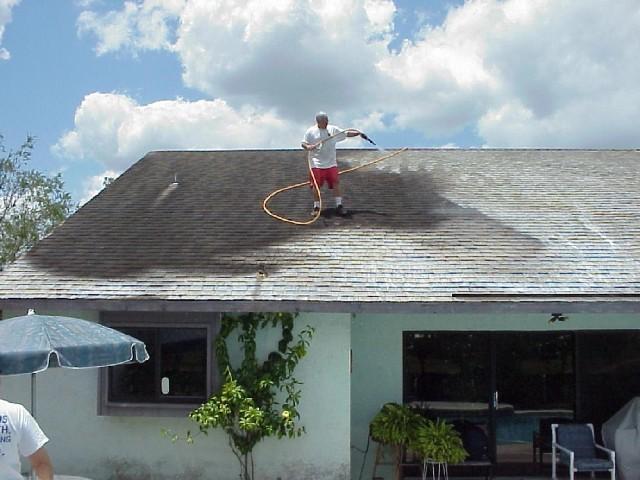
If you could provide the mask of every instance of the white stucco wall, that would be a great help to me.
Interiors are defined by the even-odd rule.
[[[353,370],[351,378],[351,421],[352,447],[351,452],[352,480],[358,480],[367,443],[369,422],[385,402],[402,402],[402,331],[422,330],[441,331],[554,331],[604,329],[640,329],[640,315],[570,314],[567,322],[548,323],[549,315],[536,314],[524,315],[497,315],[358,315],[353,317],[351,330],[353,363]],[[376,444],[371,442],[361,479],[371,479]],[[392,479],[392,467],[386,466],[375,473],[387,479]]]
[[[197,438],[195,444],[172,443],[160,434],[163,427],[180,433],[197,429],[196,424],[184,418],[100,417],[96,415],[98,370],[51,369],[37,376],[37,420],[50,438],[48,449],[57,472],[72,475],[84,476],[97,480],[237,479],[239,471],[237,461],[228,447],[226,437],[218,431]],[[269,439],[256,446],[254,457],[258,480],[296,479],[323,480],[347,479],[349,475],[350,403],[349,368],[350,315],[316,315],[298,316],[298,326],[311,325],[316,331],[308,355],[298,366],[296,377],[304,383],[300,408],[302,420],[307,432],[304,436],[294,439]],[[29,405],[29,375],[2,378],[0,395],[8,400]],[[66,315],[92,320],[98,319],[98,312],[37,312]],[[24,313],[5,311],[3,319]]]
[[[640,317],[631,315],[588,315],[570,314],[568,322],[548,324],[548,315],[385,315],[304,314],[298,318],[300,327],[309,324],[317,329],[308,356],[299,365],[296,377],[304,382],[301,413],[308,434],[298,439],[266,440],[255,449],[255,459],[259,480],[318,479],[358,479],[366,445],[369,421],[385,402],[402,402],[402,332],[409,330],[454,331],[552,331],[598,329],[640,329]],[[195,429],[195,424],[184,418],[97,417],[97,370],[75,370],[53,369],[38,375],[38,420],[51,439],[49,450],[59,472],[71,475],[83,475],[97,480],[238,479],[238,467],[223,435],[216,431],[204,438],[198,438],[195,445],[173,444],[160,434],[163,427],[177,432]],[[29,376],[3,377],[0,387],[0,395],[9,400],[29,405]],[[93,320],[98,318],[97,312],[68,312],[37,312],[68,315]],[[375,446],[371,444],[362,478],[370,478]],[[265,340],[258,352],[266,352],[264,346],[277,337],[275,333]],[[349,348],[351,348],[353,373],[349,375]],[[25,313],[4,311],[3,318]],[[391,468],[379,472],[391,479]]]

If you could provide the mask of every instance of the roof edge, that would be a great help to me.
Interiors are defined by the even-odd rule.
[[[529,298],[514,297],[510,299],[501,299],[443,300],[424,302],[381,302],[377,301],[349,302],[294,301],[206,300],[119,299],[0,299],[0,310],[9,309],[81,309],[107,311],[180,311],[201,312],[205,311],[226,312],[277,312],[281,311],[294,312],[374,314],[442,314],[535,313],[549,314],[553,312],[607,314],[640,314],[640,296],[628,297],[612,297],[584,298],[577,297],[547,297],[536,300]]]

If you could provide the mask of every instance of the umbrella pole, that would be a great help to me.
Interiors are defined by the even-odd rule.
[[[36,374],[31,372],[31,414],[34,419],[36,418]],[[29,479],[36,480],[35,472],[30,465]]]
[[[32,372],[31,377],[31,414],[35,419],[36,415],[36,374]]]

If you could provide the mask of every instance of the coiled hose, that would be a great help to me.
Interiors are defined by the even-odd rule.
[[[276,196],[283,192],[308,185],[312,182],[308,181],[291,185],[276,190],[268,195],[263,202],[263,209],[267,214],[276,219],[284,222],[296,225],[309,225],[317,221],[321,214],[322,208],[322,198],[319,186],[312,172],[311,161],[311,151],[308,151],[307,159],[309,172],[320,203],[319,209],[310,220],[304,221],[299,221],[287,218],[276,214],[268,208],[268,203]],[[340,175],[352,172],[365,167],[388,159],[398,155],[409,148],[405,147],[372,161],[358,166],[343,170],[338,172]],[[341,131],[321,141],[321,144],[344,132],[345,131]],[[364,137],[372,143],[374,143],[366,137]]]

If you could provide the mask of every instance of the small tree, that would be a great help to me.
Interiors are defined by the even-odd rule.
[[[20,254],[31,247],[40,239],[48,234],[74,210],[70,194],[65,191],[61,174],[49,177],[35,170],[27,169],[34,143],[34,138],[29,136],[21,147],[15,151],[5,149],[2,135],[0,135],[0,269],[7,263],[12,262]]]
[[[224,381],[221,392],[213,396],[199,408],[190,413],[190,418],[199,424],[200,431],[206,434],[210,428],[222,428],[227,435],[230,446],[240,465],[242,480],[252,480],[254,476],[253,449],[261,439],[272,436],[293,438],[302,435],[305,429],[295,423],[300,417],[298,409],[301,394],[300,387],[301,383],[294,378],[293,373],[300,360],[306,355],[314,330],[308,326],[299,333],[294,343],[294,315],[287,313],[251,313],[237,316],[225,315],[222,320],[221,332],[216,341],[215,348],[219,368]],[[256,333],[269,326],[273,328],[280,326],[282,335],[276,349],[269,354],[264,362],[259,361],[256,354]],[[238,338],[245,357],[236,369],[230,363],[227,341],[232,332],[239,332]],[[186,440],[192,439],[188,432]],[[277,399],[283,396],[282,403]]]

